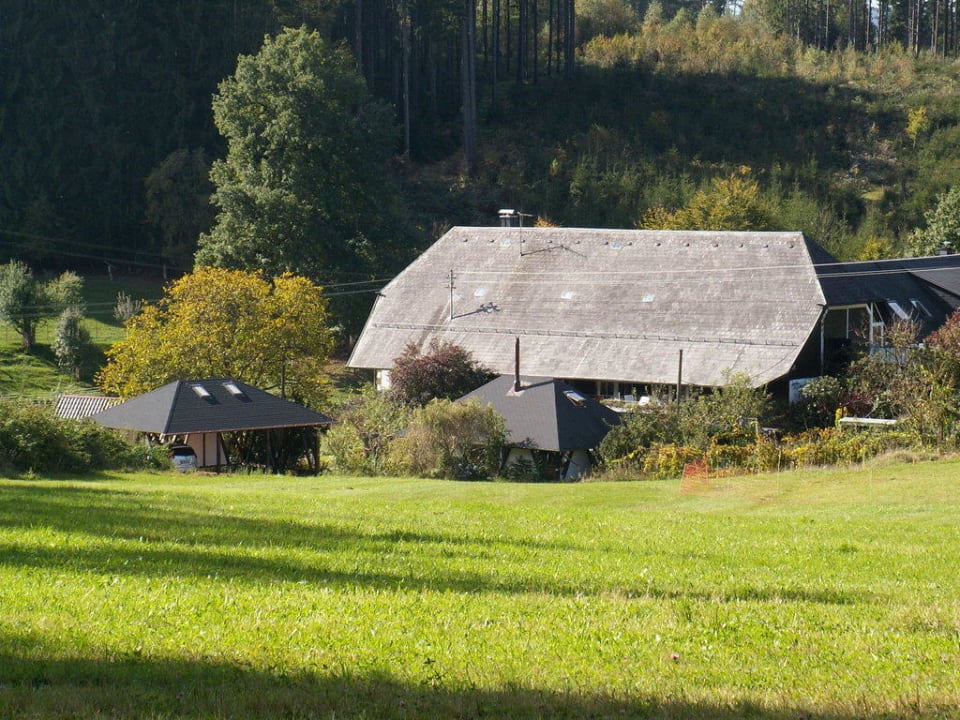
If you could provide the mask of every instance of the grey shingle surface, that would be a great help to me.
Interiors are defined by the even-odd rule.
[[[521,337],[524,349],[522,370],[531,375],[572,379],[601,379],[660,384],[676,382],[679,354],[682,349],[685,384],[719,385],[726,371],[748,374],[754,384],[763,384],[787,374],[817,324],[824,301],[811,253],[826,255],[799,233],[697,232],[538,228],[455,228],[447,233],[382,290],[349,362],[352,367],[389,368],[409,342],[424,345],[434,338],[464,346],[480,362],[500,374],[512,374],[514,337]],[[451,309],[450,272],[454,285]]]

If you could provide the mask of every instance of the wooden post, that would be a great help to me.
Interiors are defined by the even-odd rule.
[[[515,374],[514,391],[519,393],[521,389],[520,372],[520,337],[515,337]]]
[[[682,378],[683,366],[683,349],[681,348],[679,352],[678,371],[677,383],[676,390],[676,401],[679,406],[681,399]]]

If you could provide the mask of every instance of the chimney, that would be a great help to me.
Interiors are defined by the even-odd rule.
[[[515,342],[515,371],[514,392],[520,392],[522,388],[520,378],[520,341],[519,337],[516,337]]]

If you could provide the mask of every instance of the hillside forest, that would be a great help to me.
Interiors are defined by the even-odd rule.
[[[383,149],[365,190],[356,194],[341,186],[324,158],[311,170],[326,194],[371,195],[352,207],[350,225],[329,242],[323,222],[296,248],[299,255],[337,256],[348,245],[350,260],[295,268],[328,287],[372,300],[367,282],[389,277],[451,225],[494,224],[499,207],[517,208],[543,224],[604,227],[724,227],[801,230],[842,259],[883,257],[930,249],[930,226],[957,223],[956,188],[960,188],[960,41],[957,0],[711,0],[368,0],[65,0],[52,4],[11,0],[0,11],[0,260],[18,258],[46,271],[114,272],[174,277],[192,268],[199,238],[210,232],[227,203],[232,143],[229,77],[239,89],[243,64],[289,27],[321,37],[343,71],[363,80],[335,86],[382,129],[374,140],[357,135],[348,142]],[[277,42],[274,62],[296,64],[296,47]],[[714,205],[735,208],[717,215]]]

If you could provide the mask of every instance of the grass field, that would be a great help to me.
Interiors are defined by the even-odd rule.
[[[960,716],[960,462],[944,462],[730,479],[698,496],[682,496],[677,482],[541,485],[346,478],[110,476],[81,480],[0,480],[0,718],[620,718],[625,717],[810,719]]]
[[[86,304],[86,317],[84,324],[91,337],[93,351],[84,366],[84,376],[81,382],[75,381],[72,376],[59,368],[52,347],[56,331],[56,319],[42,321],[37,329],[35,351],[30,355],[23,353],[19,334],[10,326],[0,322],[0,397],[15,399],[33,399],[53,402],[60,392],[81,392],[90,390],[94,373],[103,361],[103,353],[108,347],[123,338],[124,328],[113,316],[117,293],[123,292],[138,300],[156,301],[162,294],[162,281],[158,279],[128,276],[111,279],[105,276],[86,276],[84,280],[84,297]]]

